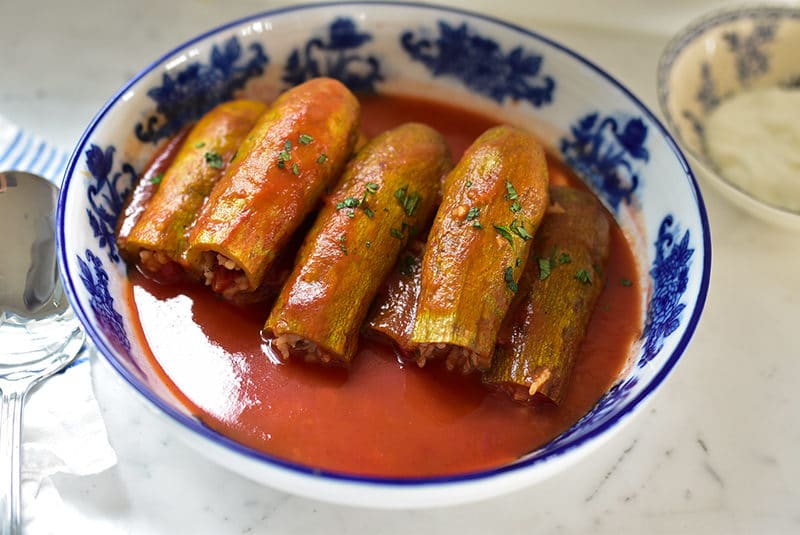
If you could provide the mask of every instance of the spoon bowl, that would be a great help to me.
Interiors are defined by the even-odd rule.
[[[79,354],[84,342],[84,334],[69,305],[60,282],[55,247],[55,216],[58,188],[47,180],[34,174],[16,171],[0,172],[0,390],[2,394],[0,411],[0,535],[14,534],[20,531],[19,487],[20,483],[20,445],[24,399],[32,387],[63,368]]]

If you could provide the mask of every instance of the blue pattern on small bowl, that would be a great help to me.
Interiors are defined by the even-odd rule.
[[[653,392],[679,359],[691,337],[704,303],[710,271],[710,238],[703,203],[687,164],[663,128],[643,105],[600,70],[560,45],[513,25],[458,10],[397,3],[356,3],[289,8],[234,22],[187,43],[130,81],[106,106],[86,131],[71,159],[60,200],[58,246],[67,291],[79,317],[102,354],[129,384],[175,424],[175,429],[214,454],[220,463],[265,483],[324,500],[363,505],[420,507],[476,499],[528,484],[573,461],[600,437],[606,437]],[[218,102],[239,95],[269,100],[289,85],[320,75],[334,76],[359,91],[403,93],[492,110],[499,120],[528,125],[555,154],[562,154],[606,204],[633,240],[640,265],[648,267],[641,277],[646,313],[642,323],[643,335],[617,382],[588,414],[558,438],[508,466],[459,476],[418,479],[370,478],[330,472],[288,462],[248,449],[203,426],[179,403],[160,394],[159,379],[143,355],[126,302],[126,270],[111,236],[125,196],[160,140]],[[593,88],[586,100],[561,91],[563,80]],[[453,62],[454,54],[477,61]],[[192,63],[171,61],[179,57],[192,57]],[[348,14],[358,9],[358,20]]]
[[[706,178],[724,194],[738,205],[767,220],[800,229],[800,213],[756,199],[752,194],[723,177],[709,157],[705,136],[705,120],[723,101],[740,92],[773,86],[788,88],[800,88],[800,63],[796,60],[800,47],[800,7],[765,5],[727,9],[704,16],[674,36],[664,49],[657,69],[657,88],[659,105],[670,130]]]

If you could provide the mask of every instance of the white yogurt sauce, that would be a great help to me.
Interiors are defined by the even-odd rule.
[[[705,126],[705,135],[709,156],[724,177],[761,200],[793,210],[800,210],[800,90],[791,90],[772,87],[741,93],[724,101],[708,116]]]

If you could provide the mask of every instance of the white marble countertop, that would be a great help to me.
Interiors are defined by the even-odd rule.
[[[800,337],[796,338],[800,310],[800,234],[773,229],[734,208],[702,182],[714,239],[712,279],[705,312],[695,336],[681,362],[645,410],[605,446],[560,475],[534,487],[500,498],[466,506],[415,512],[387,512],[334,506],[291,496],[258,485],[214,465],[166,432],[159,419],[117,380],[104,360],[92,361],[94,387],[118,461],[115,467],[93,476],[56,476],[54,483],[64,502],[59,533],[145,534],[292,533],[535,533],[658,534],[800,533]],[[69,150],[97,110],[128,78],[168,49],[216,24],[283,4],[266,0],[223,2],[219,0],[140,0],[128,2],[37,0],[11,0],[0,5],[0,114]],[[655,110],[655,64],[670,33],[694,16],[723,3],[686,0],[659,3],[612,0],[588,12],[578,0],[496,2],[473,0],[459,4],[524,24],[558,40],[603,66]]]

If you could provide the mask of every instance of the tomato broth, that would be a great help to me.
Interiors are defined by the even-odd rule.
[[[606,284],[593,315],[563,403],[559,407],[547,402],[524,407],[485,387],[477,375],[465,376],[449,372],[436,360],[421,368],[400,360],[391,346],[363,337],[350,370],[330,368],[295,360],[279,362],[259,334],[269,313],[268,305],[235,306],[197,284],[159,284],[131,269],[129,303],[141,326],[140,336],[165,384],[208,427],[246,446],[292,462],[319,469],[369,476],[406,477],[441,476],[471,472],[506,464],[551,440],[585,414],[614,382],[640,332],[641,307],[635,261],[622,231],[614,224],[611,234],[611,251],[606,273]],[[443,104],[395,97],[362,97],[362,127],[369,137],[407,121],[425,122],[446,136],[456,159],[474,139],[497,121]],[[569,170],[554,158],[550,158],[551,181],[581,186]]]

